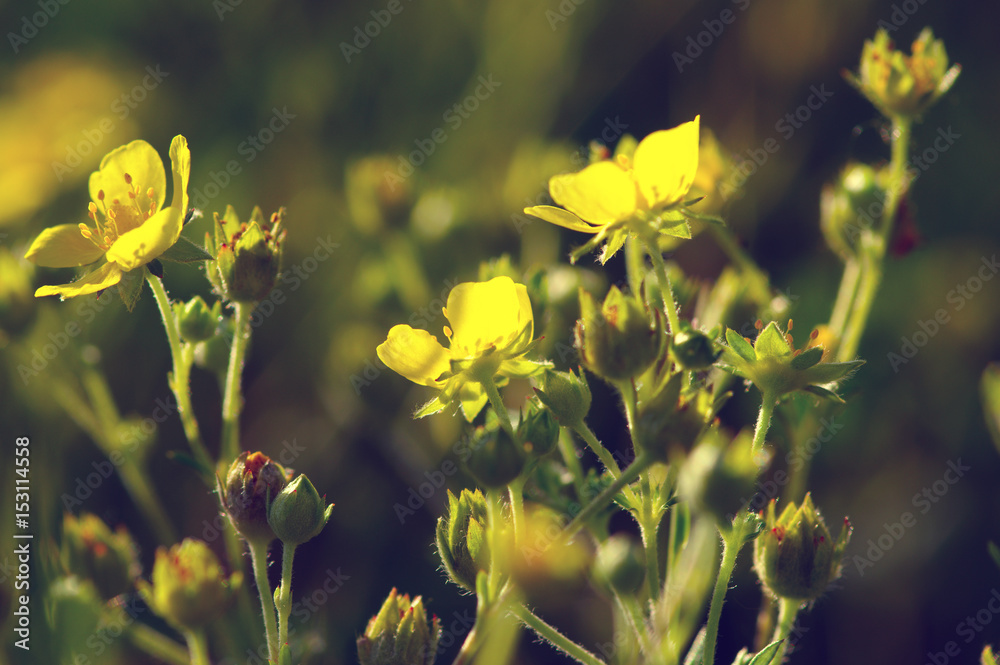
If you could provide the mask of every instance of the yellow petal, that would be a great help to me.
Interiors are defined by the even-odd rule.
[[[415,383],[432,387],[439,387],[444,384],[437,379],[445,372],[450,371],[450,357],[448,351],[427,331],[415,329],[407,325],[396,325],[389,331],[386,341],[377,347],[377,355],[389,368]]]
[[[143,210],[148,210],[150,202],[146,195],[148,188],[153,187],[155,196],[154,202],[156,211],[161,208],[165,199],[166,178],[161,158],[154,148],[144,140],[135,140],[108,153],[102,160],[98,171],[91,174],[89,182],[89,189],[92,201],[98,202],[98,192],[103,190],[106,204],[110,205],[113,200],[117,199],[124,203],[128,201],[128,193],[131,189],[124,180],[124,174],[129,173],[138,191],[137,201]]]
[[[173,138],[169,151],[173,178],[172,182],[173,188],[171,207],[182,211],[182,221],[187,212],[188,204],[188,195],[187,190],[191,165],[190,151],[185,136],[178,135]]]
[[[451,353],[454,359],[474,358],[492,346],[501,348],[515,337],[528,321],[523,313],[521,292],[517,287],[523,290],[523,302],[527,302],[526,288],[522,285],[516,285],[509,277],[501,276],[485,282],[469,282],[456,285],[449,294],[445,311],[453,332],[451,339]],[[530,317],[530,303],[528,303],[528,317]]]
[[[549,187],[552,198],[559,204],[582,219],[593,224],[602,225],[628,218],[635,213],[637,200],[635,182],[622,168],[612,161],[602,161],[586,167],[577,173],[554,176],[549,180]]]
[[[650,208],[673,205],[685,197],[694,181],[698,165],[700,115],[693,120],[669,130],[663,130],[652,133],[641,141],[636,149],[633,169],[640,191]]]
[[[121,280],[123,273],[115,263],[106,263],[99,268],[87,274],[75,282],[69,284],[44,286],[39,288],[35,291],[35,297],[40,297],[52,295],[59,295],[62,299],[90,294],[117,284]]]
[[[29,260],[40,266],[57,268],[82,266],[92,263],[100,258],[105,252],[83,236],[78,224],[64,224],[45,229],[32,244],[25,256]]]
[[[520,334],[527,325],[529,331],[525,337],[525,344],[529,344],[533,337],[533,315],[530,301],[527,291],[526,286],[521,284],[514,284],[518,299],[518,333]]]
[[[106,253],[108,261],[118,264],[123,271],[130,271],[151,261],[159,256],[176,242],[182,229],[183,211],[171,206],[159,211],[140,226],[120,236],[112,245]]]
[[[595,233],[599,231],[601,227],[590,224],[582,220],[573,213],[558,207],[543,205],[524,208],[525,214],[532,215],[546,221],[569,229],[586,233]]]

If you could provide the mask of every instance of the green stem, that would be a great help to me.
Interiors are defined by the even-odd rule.
[[[617,479],[582,509],[557,537],[556,542],[568,540],[593,516],[612,502],[615,496],[654,462],[653,457],[645,453],[640,453],[629,467],[625,469]]]
[[[609,450],[601,444],[587,424],[582,420],[569,427],[580,436],[592,451],[596,454],[612,477],[617,480],[622,473],[619,465]],[[628,486],[625,490],[626,497],[630,503],[636,503],[635,493]]]
[[[911,138],[912,121],[908,118],[896,117],[893,121],[893,126],[890,163],[888,167],[888,181],[882,216],[877,226],[869,232],[862,234],[859,250],[861,257],[861,274],[855,299],[851,307],[838,354],[838,360],[854,360],[882,278],[882,265],[899,206],[908,188],[907,169],[909,145]]]
[[[288,643],[289,625],[288,627],[292,606],[292,571],[295,546],[283,542],[282,570],[281,583],[275,604],[278,614],[278,648]]]
[[[190,661],[191,665],[210,665],[209,655],[204,631],[200,629],[185,631],[184,635],[187,642],[190,655]]]
[[[583,497],[584,487],[583,481],[584,477],[582,465],[577,455],[577,451],[568,428],[562,427],[561,426],[558,439],[558,445],[563,461],[573,478],[574,486],[578,497]]]
[[[129,632],[129,639],[134,646],[157,659],[172,665],[189,665],[189,653],[183,646],[159,632],[144,624],[137,622],[132,622]]]
[[[778,623],[772,641],[783,640],[783,641],[771,662],[777,665],[782,663],[789,644],[787,639],[793,628],[799,611],[801,607],[801,601],[783,598],[778,601],[779,603]]]
[[[606,665],[603,661],[596,656],[565,636],[522,604],[517,603],[512,606],[511,611],[518,619],[545,641],[555,648],[576,661],[585,665]]]
[[[273,600],[267,573],[267,557],[268,543],[257,541],[246,541],[250,552],[253,571],[261,603],[266,638],[270,660],[278,663],[278,653],[277,630]]]
[[[646,618],[639,603],[634,595],[624,596],[615,592],[615,599],[622,613],[632,628],[641,648],[642,653],[648,654],[652,654],[652,650],[647,629]]]
[[[247,347],[250,337],[250,319],[253,309],[253,304],[236,302],[234,316],[234,334],[225,383],[222,412],[223,425],[222,430],[222,445],[221,460],[227,463],[236,458],[240,451],[239,417],[242,410],[243,400],[241,393],[241,381]]]
[[[738,553],[742,546],[743,542],[744,509],[735,519],[731,530],[722,533],[723,541],[723,551],[718,576],[711,599],[706,627],[703,665],[714,665],[715,651],[722,606],[735,565]]]
[[[844,331],[852,305],[856,296],[861,275],[861,267],[858,259],[853,257],[846,260],[844,271],[829,324],[831,331],[840,339],[843,335]]]
[[[642,246],[636,237],[630,234],[625,243],[625,257],[627,281],[630,289],[633,294],[640,294],[642,283],[646,275],[643,250]]]
[[[662,302],[669,324],[669,332],[674,335],[679,329],[679,317],[675,300],[673,295],[672,288],[663,259],[655,240],[646,240],[646,249],[652,260],[660,287]]]
[[[763,450],[766,435],[771,423],[773,412],[777,401],[776,397],[769,393],[762,393],[762,401],[752,443],[752,455],[756,458]]]
[[[176,398],[178,411],[188,442],[197,461],[207,470],[213,469],[214,465],[204,445],[190,398],[189,381],[190,368],[193,360],[193,350],[186,353],[180,336],[179,327],[166,292],[160,279],[145,269],[145,275],[153,293],[161,314],[171,353],[173,370],[168,378],[168,382]]]
[[[486,392],[488,398],[499,420],[501,426],[512,439],[517,442],[517,437],[511,422],[508,410],[503,401],[492,375],[481,378],[481,384]]]
[[[500,566],[498,564],[499,558],[496,553],[500,551],[503,523],[502,511],[503,505],[501,494],[496,489],[487,489],[486,493],[489,528],[487,535],[489,552],[491,553],[490,567],[488,573],[488,588],[489,598],[483,599],[485,608],[488,609],[492,607],[500,592],[501,582]]]
[[[650,601],[654,602],[658,599],[661,587],[659,567],[658,536],[659,518],[652,512],[651,501],[647,485],[643,490],[642,515],[638,521],[642,540],[644,546],[647,571],[646,577],[649,590]]]

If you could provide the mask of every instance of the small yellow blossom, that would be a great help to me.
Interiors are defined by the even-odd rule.
[[[166,180],[163,164],[157,152],[145,141],[137,140],[113,150],[102,159],[99,170],[91,174],[89,182],[91,201],[88,214],[92,224],[63,224],[44,230],[29,248],[25,257],[40,266],[60,268],[89,265],[104,261],[74,283],[36,289],[35,296],[60,295],[63,299],[94,293],[119,283],[125,274],[155,260],[178,241],[188,205],[187,188],[190,170],[190,153],[185,136],[176,136],[171,143],[170,152],[173,180],[173,197],[170,205],[164,208]]]
[[[643,234],[649,229],[674,235],[689,235],[684,217],[672,209],[682,203],[693,185],[698,168],[700,115],[693,120],[671,129],[654,132],[640,142],[632,155],[621,152],[611,159],[596,162],[575,173],[553,176],[549,182],[550,195],[560,207],[544,205],[525,208],[524,212],[565,228],[595,235],[588,248],[608,238],[609,248],[604,255],[605,260],[623,244],[628,233]]]
[[[459,401],[466,419],[470,421],[481,411],[488,398],[484,383],[490,380],[501,386],[509,378],[530,376],[540,371],[543,365],[523,358],[533,345],[533,316],[525,285],[515,283],[509,277],[501,276],[485,282],[459,283],[450,293],[443,311],[450,324],[443,330],[451,345],[446,349],[427,331],[414,329],[408,325],[396,325],[390,330],[386,340],[377,349],[378,356],[387,366],[415,383],[439,389],[441,393],[417,412],[416,417],[422,417],[442,410],[455,400]]]

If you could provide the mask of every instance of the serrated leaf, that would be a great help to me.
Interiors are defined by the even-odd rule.
[[[780,358],[791,354],[791,350],[787,341],[784,336],[780,331],[776,323],[771,321],[759,334],[755,342],[754,346],[758,359],[771,358]]]
[[[741,335],[736,331],[732,329],[726,329],[726,340],[730,348],[738,354],[741,358],[747,362],[752,363],[757,360],[757,355],[753,346]]]
[[[132,312],[140,297],[144,280],[144,269],[140,269],[124,273],[117,286],[119,294],[128,312]]]
[[[778,640],[766,646],[749,661],[748,665],[768,665],[774,657],[784,640]]]
[[[182,263],[189,263],[193,262],[214,260],[215,257],[209,253],[202,247],[194,243],[183,236],[179,236],[177,242],[160,255],[160,259]]]
[[[817,364],[821,360],[823,353],[823,349],[818,347],[814,347],[804,351],[792,359],[791,364],[792,369],[799,370],[804,370]]]

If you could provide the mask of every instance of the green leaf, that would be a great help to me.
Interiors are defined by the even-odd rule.
[[[144,268],[124,273],[121,280],[117,285],[119,294],[128,312],[132,312],[140,297],[144,280]]]
[[[177,242],[160,255],[161,259],[175,262],[186,263],[214,260],[215,257],[209,253],[202,247],[194,243],[183,236],[180,236]]]
[[[758,359],[771,358],[780,358],[791,354],[791,350],[784,336],[780,331],[776,323],[771,321],[759,334],[755,342],[754,346]]]
[[[818,384],[826,384],[841,380],[845,378],[863,365],[865,361],[860,360],[838,363],[820,363],[803,371],[809,383]]]
[[[749,661],[748,665],[768,665],[775,655],[782,644],[783,640],[778,640],[766,646]]]
[[[727,329],[726,334],[726,340],[730,348],[734,351],[747,362],[752,363],[757,361],[757,354],[753,346],[741,335],[736,331],[732,329]]]
[[[804,370],[817,364],[821,360],[823,353],[823,349],[818,347],[814,347],[804,351],[800,354],[792,359],[791,364],[792,369],[799,370]]]

